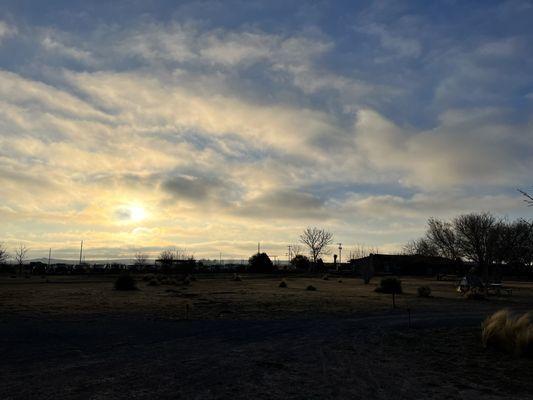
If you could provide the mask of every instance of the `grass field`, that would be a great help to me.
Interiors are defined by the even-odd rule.
[[[308,318],[330,316],[349,316],[355,313],[381,311],[391,309],[391,296],[373,292],[380,279],[375,277],[370,284],[364,285],[360,279],[330,276],[326,281],[321,276],[295,277],[286,277],[287,288],[279,288],[280,277],[243,275],[241,281],[232,281],[232,275],[224,275],[198,276],[197,280],[188,285],[170,285],[150,286],[142,280],[142,275],[137,276],[139,291],[121,292],[113,289],[114,276],[52,276],[47,278],[33,277],[29,279],[4,277],[0,281],[0,311],[5,314],[18,313],[47,315],[51,316],[110,313],[143,313],[172,318],[185,318],[188,304],[190,319],[251,319]],[[491,297],[484,301],[469,301],[456,294],[454,282],[415,278],[402,278],[404,294],[396,297],[397,308],[415,311],[487,311],[504,307],[533,308],[533,283],[507,282],[506,286],[514,289],[511,297]],[[432,290],[432,298],[417,297],[417,287],[428,284]],[[308,285],[316,287],[316,291],[305,290]]]
[[[402,278],[404,294],[397,296],[397,310],[391,310],[391,296],[374,292],[378,279],[365,286],[360,279],[331,276],[327,281],[318,276],[286,276],[287,288],[279,288],[280,277],[243,275],[241,281],[232,281],[232,275],[201,276],[189,285],[148,286],[139,275],[138,291],[122,292],[113,289],[114,276],[79,276],[63,277],[1,278],[0,283],[0,345],[1,359],[0,398],[5,399],[47,398],[52,399],[150,399],[154,398],[229,399],[328,399],[450,398],[521,399],[533,398],[532,361],[484,349],[480,340],[480,321],[494,311],[506,307],[518,310],[533,309],[533,283],[505,282],[514,292],[510,297],[490,297],[485,300],[468,300],[456,294],[453,282],[414,278]],[[421,284],[432,287],[432,298],[419,298],[416,293]],[[305,290],[308,285],[316,286],[316,291]]]

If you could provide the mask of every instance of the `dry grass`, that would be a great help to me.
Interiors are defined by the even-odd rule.
[[[279,289],[280,276],[242,274],[242,281],[232,281],[233,274],[210,275],[204,274],[196,281],[187,286],[162,284],[155,276],[148,276],[149,280],[140,286],[140,290],[130,292],[114,291],[112,285],[117,276],[49,276],[48,280],[35,277],[31,279],[0,277],[0,313],[61,315],[100,314],[124,314],[139,313],[180,319],[185,317],[185,301],[191,301],[194,306],[191,319],[261,319],[310,318],[332,316],[352,317],[356,313],[378,312],[391,310],[390,297],[374,292],[375,287],[380,283],[378,277],[366,286],[361,279],[343,276],[341,283],[331,277],[328,281],[322,280],[322,275],[284,276],[287,288]],[[506,286],[513,287],[513,296],[499,298],[491,297],[485,301],[471,302],[458,295],[452,282],[431,279],[402,277],[403,295],[396,297],[397,308],[409,308],[415,312],[481,312],[487,316],[502,308],[533,310],[533,284],[522,282],[506,282]],[[432,298],[417,297],[417,288],[423,285],[430,285],[432,289]],[[316,287],[318,291],[306,291],[308,285]],[[174,292],[166,291],[170,286]]]
[[[505,309],[495,313],[484,321],[482,325],[482,342],[485,347],[494,348],[519,356],[533,356],[533,324],[530,313],[526,313],[522,315],[512,314],[509,310]]]

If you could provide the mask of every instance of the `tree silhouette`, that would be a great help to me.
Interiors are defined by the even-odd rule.
[[[139,252],[136,252],[134,257],[135,259],[135,265],[141,269],[142,269],[146,266],[148,257],[149,256],[145,253]]]
[[[315,264],[322,254],[323,255],[329,254],[328,246],[333,243],[333,234],[323,229],[320,229],[316,227],[307,227],[304,231],[300,236],[300,241],[309,248],[309,251],[314,264]]]
[[[29,249],[24,245],[23,244],[19,244],[19,245],[15,250],[15,256],[14,256],[16,264],[18,265],[19,274],[22,274],[23,270],[23,266],[25,262],[27,257],[27,253]]]
[[[272,261],[266,253],[257,253],[252,255],[249,259],[250,272],[273,272],[274,268]]]
[[[532,195],[527,192],[520,189],[516,189],[526,198],[524,200],[528,206],[533,206],[533,195]]]
[[[0,266],[4,265],[6,264],[9,257],[9,255],[5,246],[3,243],[0,243]]]

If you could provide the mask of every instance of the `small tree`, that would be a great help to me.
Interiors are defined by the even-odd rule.
[[[304,231],[300,236],[300,241],[309,248],[309,252],[314,264],[316,265],[317,260],[323,255],[329,254],[328,246],[333,242],[333,234],[323,229],[320,229],[316,227],[307,227]]]
[[[309,270],[310,266],[310,262],[308,258],[308,257],[299,254],[292,258],[290,262],[292,266],[300,270]]]
[[[249,268],[250,272],[262,272],[266,273],[271,272],[275,269],[274,268],[273,264],[269,257],[266,253],[257,253],[249,258]]]
[[[7,249],[3,243],[0,243],[0,266],[2,266],[6,264],[8,259],[9,259],[9,255],[7,251]]]
[[[174,253],[171,249],[167,249],[162,251],[161,251],[158,262],[159,261],[160,262],[163,269],[163,270],[168,271],[172,266],[174,259]]]
[[[136,252],[134,258],[135,256],[135,265],[139,270],[143,270],[146,266],[147,265],[148,255],[145,253],[140,252]]]
[[[461,215],[455,218],[453,222],[459,245],[461,251],[464,256],[476,263],[480,272],[482,273],[485,284],[488,284],[488,266],[493,263],[495,259],[499,233],[499,228],[500,222],[491,213],[485,212],[483,213],[474,213]]]
[[[298,244],[294,244],[290,245],[291,254],[290,254],[292,257],[293,258],[297,256],[302,254],[302,246]]]
[[[23,270],[23,266],[27,258],[27,253],[29,249],[24,245],[23,244],[19,244],[19,245],[15,250],[15,254],[14,258],[17,265],[18,266],[19,274],[22,274]]]

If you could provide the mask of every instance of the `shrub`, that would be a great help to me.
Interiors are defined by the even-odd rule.
[[[235,281],[240,281],[242,280],[240,276],[240,274],[239,276],[236,272],[233,276],[232,280]]]
[[[514,315],[508,310],[501,310],[488,317],[482,324],[482,342],[485,348],[493,348],[520,356],[524,356],[533,357],[533,323],[530,313],[526,313],[520,316]]]
[[[279,287],[282,288],[287,288],[287,284],[285,280],[283,280],[279,283]]]
[[[402,292],[402,287],[401,282],[398,278],[392,277],[381,278],[380,286],[375,289],[376,292],[390,294],[401,294]]]
[[[145,274],[142,279],[142,280],[147,282],[155,278],[155,275],[151,273],[149,274]]]
[[[344,282],[340,279],[339,278],[338,283],[342,283]]]
[[[418,295],[419,297],[423,297],[428,298],[426,297],[431,297],[431,288],[428,286],[421,286],[417,288]]]
[[[296,255],[290,262],[292,266],[300,270],[304,270],[306,271],[310,269],[310,263],[309,258],[303,255]]]
[[[306,288],[307,291],[315,291],[317,290],[316,287],[315,287],[312,285],[308,285]]]
[[[326,274],[324,275],[323,275],[322,279],[325,280],[329,280],[329,276],[330,275]]]
[[[151,279],[148,283],[148,286],[159,286],[160,284],[160,282],[155,278]]]
[[[131,290],[137,290],[136,282],[135,280],[131,275],[127,274],[121,274],[115,281],[114,286],[116,290],[120,290],[124,291]]]
[[[274,266],[268,255],[265,253],[257,253],[249,258],[249,272],[257,272],[266,273],[274,271]]]

